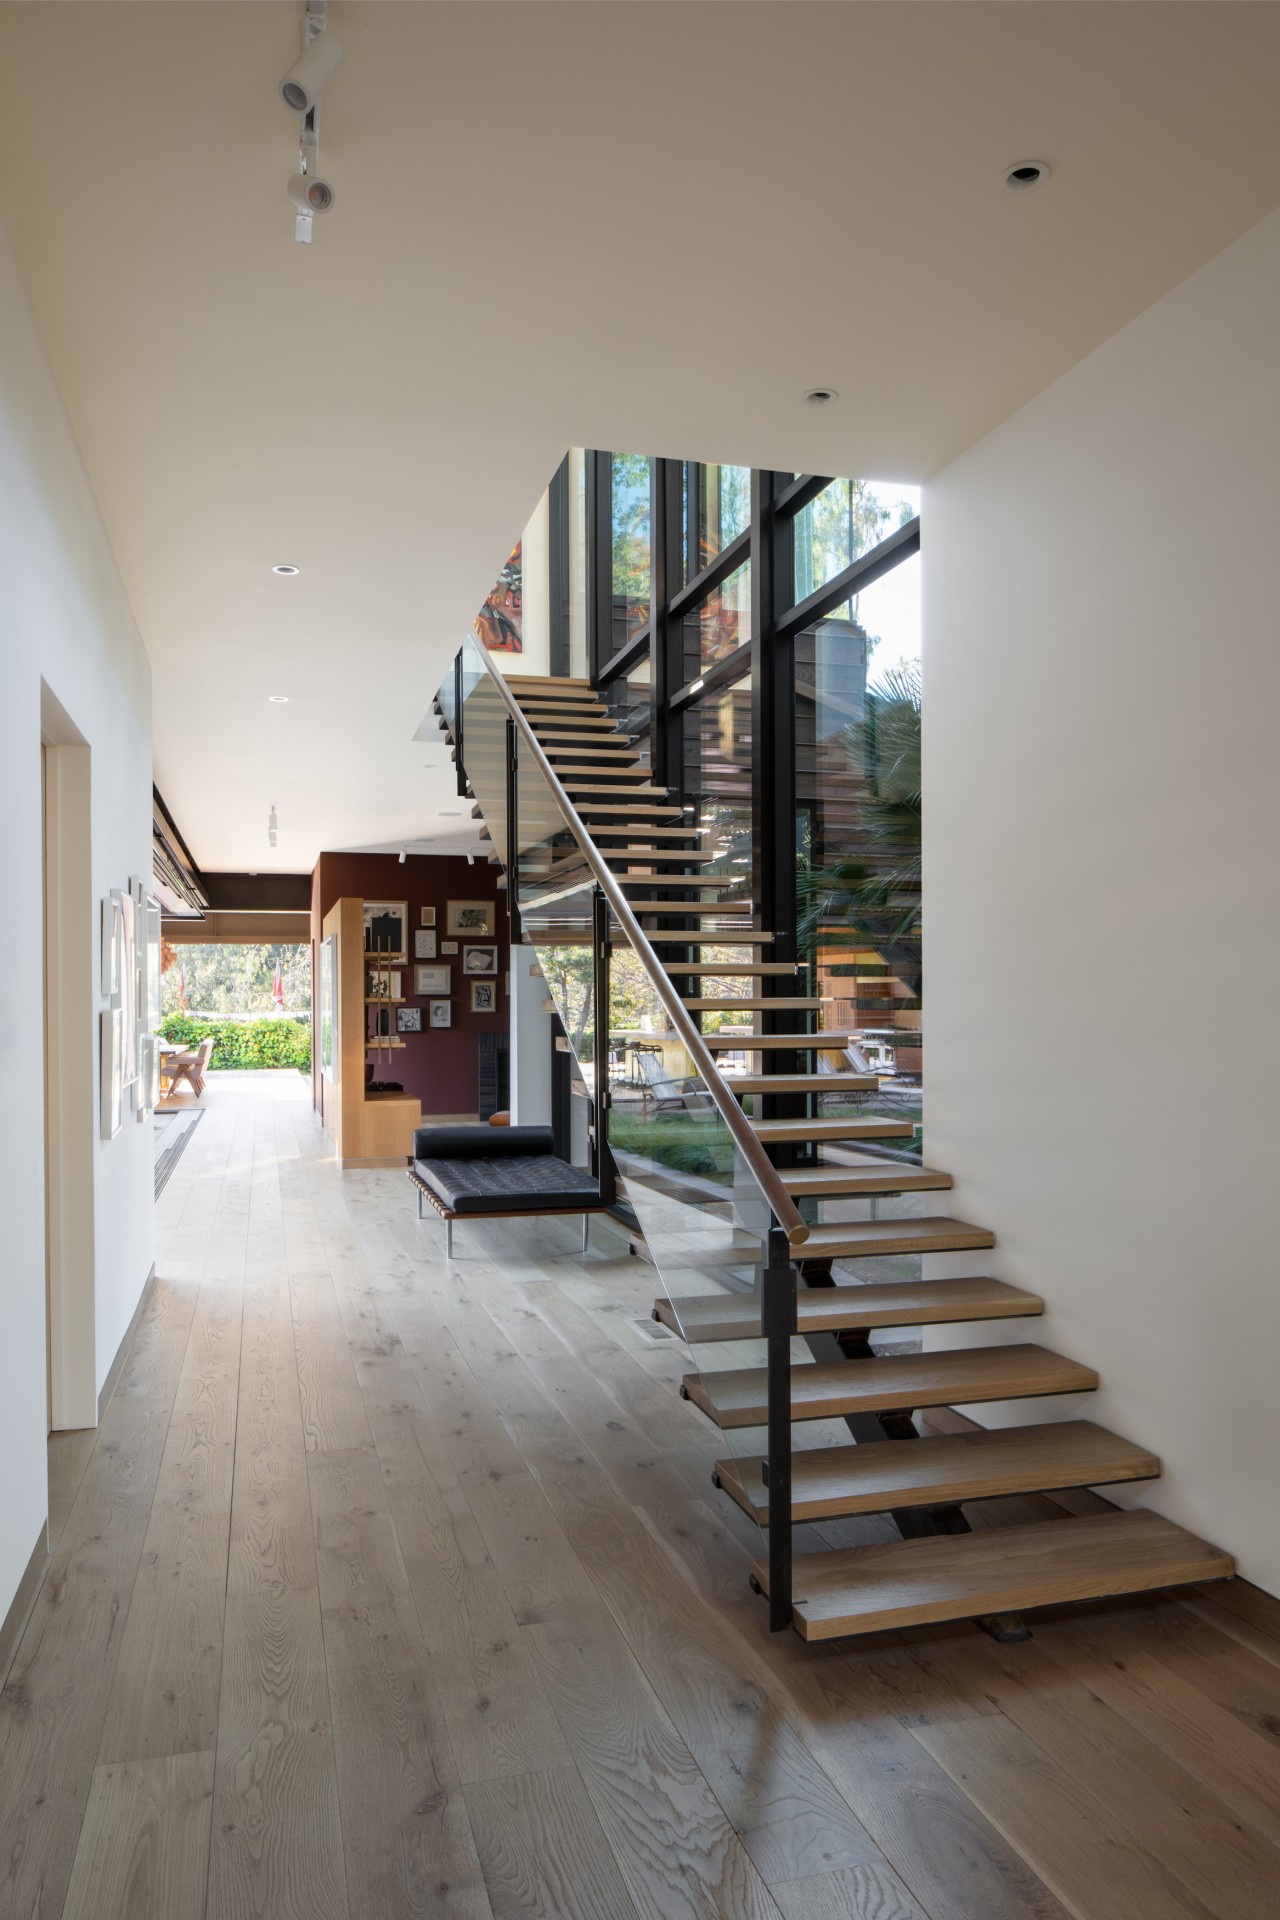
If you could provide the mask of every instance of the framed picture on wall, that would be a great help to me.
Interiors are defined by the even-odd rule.
[[[429,1002],[429,1027],[434,1028],[451,1028],[451,1018],[452,1006],[449,1000],[437,999]]]
[[[492,936],[495,930],[494,901],[471,900],[467,901],[449,901],[447,905],[447,931],[452,935]]]
[[[121,1130],[123,1115],[123,1096],[124,1010],[118,1007],[100,1012],[100,1130],[102,1138],[111,1139]]]
[[[451,968],[444,964],[434,966],[416,966],[414,971],[415,977],[414,993],[419,996],[426,996],[451,993]]]
[[[487,980],[478,980],[471,983],[471,1012],[490,1014],[497,1010],[497,981]]]
[[[423,928],[436,928],[436,917],[437,909],[433,906],[423,906],[420,910],[420,923]]]
[[[496,946],[467,945],[463,950],[463,975],[496,975],[498,968],[498,951]]]
[[[406,902],[369,901],[363,902],[363,938],[365,952],[370,954],[403,956],[407,954],[408,908]]]
[[[414,958],[419,961],[435,960],[437,956],[436,935],[434,930],[416,929],[414,936]]]
[[[113,998],[121,991],[123,912],[123,894],[118,890],[113,890],[102,899],[101,930],[100,989],[104,997]]]
[[[401,1006],[396,1009],[396,1030],[399,1034],[422,1031],[422,1008]]]
[[[440,945],[440,952],[442,956],[456,956],[458,952],[458,941],[443,940]]]

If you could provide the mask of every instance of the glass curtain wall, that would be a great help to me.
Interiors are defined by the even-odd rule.
[[[880,1110],[919,1122],[924,1056],[919,760],[921,705],[918,490],[890,482],[766,472],[612,452],[574,451],[561,469],[564,631],[560,670],[593,676],[608,711],[634,740],[654,782],[688,810],[697,828],[703,877],[753,901],[756,923],[773,931],[772,956],[798,965],[798,976],[777,985],[715,975],[713,997],[817,997],[816,1024],[839,1038],[817,1058],[821,1071],[876,1073],[881,1092],[805,1096],[820,1116]],[[788,1070],[781,1054],[724,1055],[728,1072]],[[802,1031],[804,1024],[765,1007],[753,1016],[763,1032]],[[688,957],[719,964],[748,956],[722,939]],[[707,1033],[734,1025],[731,1011],[701,1015]],[[683,983],[688,998],[709,997],[692,974]],[[751,1097],[757,1115],[782,1109]]]

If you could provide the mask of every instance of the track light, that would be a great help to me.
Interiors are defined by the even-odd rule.
[[[329,211],[335,201],[334,189],[320,176],[318,154],[320,99],[328,81],[343,61],[342,47],[326,30],[327,0],[308,0],[301,24],[302,54],[279,83],[280,96],[291,110],[301,115],[298,167],[286,191],[295,210],[295,242],[310,244],[314,215]]]
[[[343,61],[343,48],[324,28],[323,16],[309,6],[303,30],[309,37],[302,53],[279,83],[279,93],[286,106],[299,114],[308,114],[317,106],[327,84]]]
[[[299,214],[307,216],[328,211],[333,206],[335,195],[329,182],[300,171],[290,179],[287,190],[292,203]]]
[[[475,863],[475,855],[472,850],[468,850],[466,856],[468,865],[473,867]]]
[[[269,844],[274,848],[277,844],[277,814],[274,804],[270,808],[268,819],[268,832]]]
[[[407,856],[406,853],[406,849],[401,848],[398,855],[399,864],[405,864]]]

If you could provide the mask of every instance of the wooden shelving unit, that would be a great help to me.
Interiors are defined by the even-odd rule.
[[[405,953],[369,952],[364,949],[363,899],[343,897],[324,916],[323,935],[335,939],[338,1007],[337,1074],[322,1076],[324,1124],[342,1164],[400,1164],[410,1154],[413,1130],[422,1121],[419,1098],[407,1093],[372,1093],[366,1090],[366,1055],[403,1050],[407,1042],[398,1036],[369,1034],[368,1008],[403,1004],[404,996],[369,995],[370,968],[377,973],[408,966]]]

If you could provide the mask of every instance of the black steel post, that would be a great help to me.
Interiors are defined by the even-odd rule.
[[[511,943],[519,945],[522,939],[519,906],[518,782],[518,734],[514,720],[508,716],[506,724],[507,754],[506,788],[507,902]]]
[[[595,1169],[602,1203],[613,1206],[617,1197],[616,1169],[608,1143],[610,987],[609,972],[610,946],[607,900],[597,884],[593,890],[592,931],[593,955],[593,994],[595,1007],[594,1084],[593,1106],[595,1141]]]
[[[773,957],[784,962],[797,959],[796,862],[796,709],[793,641],[778,632],[778,615],[793,597],[794,523],[789,516],[777,514],[774,501],[791,476],[770,471],[752,472],[752,710],[754,889],[762,926],[774,933]],[[763,1071],[778,1075],[802,1072],[806,1054],[779,1048],[763,1055]],[[778,1034],[802,1031],[804,1017],[792,1011],[766,1012],[761,1016],[762,1031]],[[797,1095],[767,1096],[766,1118],[797,1117],[804,1110]],[[796,994],[795,984],[769,977],[760,983],[765,999]],[[796,1147],[784,1144],[771,1150],[776,1165],[795,1164]]]
[[[594,450],[587,453],[587,526],[588,544],[587,628],[588,676],[593,685],[599,685],[601,671],[613,655],[612,474],[612,456],[608,451]]]
[[[770,1630],[776,1632],[792,1625],[792,1450],[791,1341],[796,1329],[796,1271],[785,1231],[775,1226],[769,1230],[762,1284],[762,1325],[767,1347],[767,1440],[769,1608]]]
[[[569,462],[567,456],[552,478],[548,492],[549,672],[555,676],[567,676],[570,672],[570,618]]]

